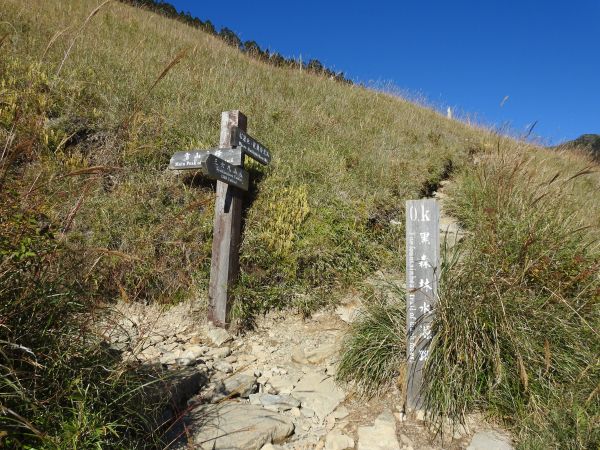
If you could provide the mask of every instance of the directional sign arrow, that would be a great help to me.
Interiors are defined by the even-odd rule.
[[[241,167],[233,165],[226,161],[210,153],[206,159],[206,171],[208,175],[230,185],[235,186],[243,190],[247,191],[249,186],[249,174]]]
[[[271,160],[271,155],[268,149],[245,132],[237,127],[233,127],[232,131],[233,145],[242,149],[242,151],[263,165],[268,165]]]
[[[215,148],[217,149],[199,150],[191,150],[178,152],[174,153],[170,160],[169,169],[178,170],[194,169],[206,172],[207,168],[206,162],[209,155],[213,155],[235,166],[241,166],[242,157],[240,148]]]

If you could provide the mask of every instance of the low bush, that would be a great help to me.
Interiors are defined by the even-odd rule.
[[[523,448],[597,448],[600,443],[599,423],[600,339],[600,258],[597,229],[586,227],[584,212],[574,207],[572,183],[590,171],[584,169],[573,174],[548,174],[530,157],[494,153],[482,156],[479,167],[459,175],[453,195],[452,211],[470,231],[471,237],[465,241],[459,259],[449,270],[441,285],[434,327],[435,335],[426,371],[426,406],[437,418],[448,417],[459,421],[466,412],[481,409],[513,429]]]
[[[383,391],[396,381],[401,387],[403,383],[404,363],[406,359],[405,314],[406,308],[403,300],[403,294],[399,287],[393,286],[398,295],[398,301],[389,302],[384,299],[375,297],[366,302],[366,306],[352,324],[342,344],[341,355],[336,377],[339,382],[348,383],[352,382],[358,393],[362,395],[374,395]]]

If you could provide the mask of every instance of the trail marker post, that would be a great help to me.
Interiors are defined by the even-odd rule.
[[[432,199],[410,200],[406,202],[406,285],[407,293],[406,302],[407,362],[407,378],[405,410],[414,412],[423,409],[422,387],[423,383],[423,368],[429,356],[429,347],[432,337],[431,326],[435,307],[440,266],[439,259],[440,254],[439,207],[436,200]]]
[[[241,239],[241,217],[243,198],[243,192],[249,189],[249,174],[244,168],[244,155],[248,155],[262,164],[268,164],[271,159],[270,152],[261,144],[246,133],[247,119],[239,110],[222,112],[221,119],[220,144],[218,149],[181,151],[173,154],[169,166],[172,170],[200,170],[217,180],[209,292],[208,319],[215,325],[223,327],[227,325],[230,306],[229,297],[231,287],[239,275],[239,250]]]

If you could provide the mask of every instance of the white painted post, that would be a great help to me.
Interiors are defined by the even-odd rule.
[[[440,264],[439,259],[440,252],[439,207],[436,200],[432,199],[410,200],[406,202],[406,284],[407,294],[406,298],[407,354],[407,379],[405,411],[412,412],[423,409],[423,399],[421,394],[423,386],[423,367],[428,358],[429,347],[432,337],[431,327],[436,299]]]

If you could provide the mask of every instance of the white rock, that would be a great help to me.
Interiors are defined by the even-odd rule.
[[[296,408],[300,407],[300,401],[289,395],[282,395],[262,394],[253,394],[249,396],[251,404],[260,404],[266,409],[273,411],[277,411],[281,412],[291,410],[292,408]]]
[[[225,361],[219,360],[221,361],[218,361],[214,362],[213,366],[215,370],[225,373],[229,373],[233,372],[233,368],[231,364]]]
[[[340,420],[343,419],[349,415],[349,411],[346,407],[342,405],[337,408],[331,415],[334,419]]]
[[[311,418],[315,416],[315,411],[309,408],[307,408],[303,407],[301,410],[302,415],[307,418]]]
[[[340,305],[336,308],[335,312],[340,318],[342,320],[347,323],[352,323],[358,316],[358,309],[357,305],[350,304],[348,305]]]
[[[344,434],[338,430],[334,430],[327,434],[325,441],[325,450],[341,450],[350,449],[354,448],[354,440],[350,437]]]
[[[320,420],[324,419],[345,399],[345,394],[343,390],[338,387],[332,377],[328,377],[316,372],[312,372],[304,376],[296,386],[292,392],[292,396],[300,400],[304,406],[313,410]]]
[[[410,438],[404,434],[401,433],[400,436],[400,440],[404,446],[412,446],[412,442]]]
[[[306,359],[309,363],[314,365],[321,363],[332,356],[337,353],[338,349],[336,344],[330,343],[332,344],[325,344],[321,346],[311,350],[305,350],[304,352]]]
[[[194,440],[201,449],[233,449],[260,450],[265,444],[273,442],[280,442],[293,433],[294,425],[290,418],[264,409],[260,406],[234,402],[227,402],[209,407],[205,406],[195,409],[192,414],[203,424],[194,436]]]
[[[358,450],[401,450],[396,435],[396,423],[391,411],[385,410],[382,414],[377,417],[372,427],[358,427]]]
[[[290,394],[300,379],[300,375],[294,374],[289,374],[285,375],[277,375],[271,376],[269,380],[269,384],[275,389],[277,393],[284,394]]]
[[[224,346],[226,347],[215,348],[211,348],[206,354],[211,357],[215,359],[222,359],[227,357],[231,354],[231,350],[230,347]]]
[[[206,334],[210,341],[216,346],[220,346],[227,342],[233,340],[233,338],[225,329],[216,327],[209,326],[206,331]]]
[[[468,450],[513,450],[512,441],[509,437],[494,430],[484,430],[476,433],[473,437],[467,449]]]
[[[185,367],[194,365],[196,363],[196,359],[183,357],[182,357],[175,359],[175,362],[178,366]]]

